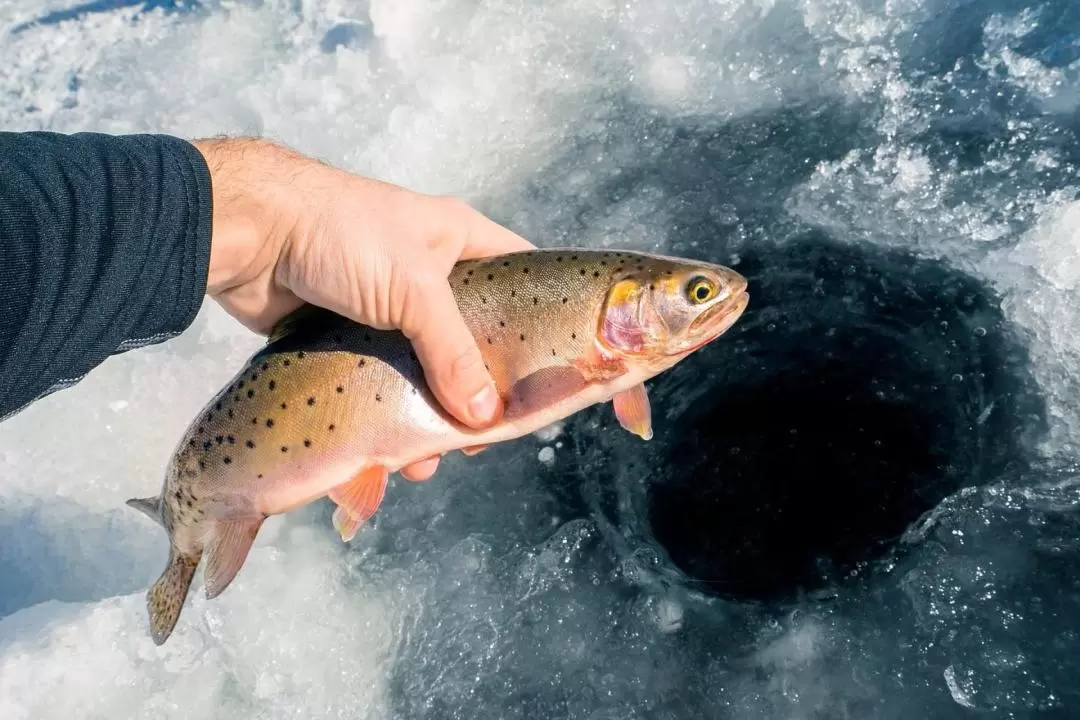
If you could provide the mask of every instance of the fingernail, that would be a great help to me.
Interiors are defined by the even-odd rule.
[[[481,422],[488,422],[496,412],[498,400],[497,395],[493,386],[488,384],[471,398],[469,405],[469,409],[472,416],[477,420]]]

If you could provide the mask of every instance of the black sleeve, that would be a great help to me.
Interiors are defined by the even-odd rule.
[[[164,135],[108,135],[93,133],[0,132],[0,421],[51,392],[74,384],[111,355],[167,339],[181,333],[194,319],[203,301],[209,262],[212,202],[209,170],[200,152],[187,141]]]

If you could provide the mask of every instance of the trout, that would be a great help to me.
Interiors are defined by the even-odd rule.
[[[265,518],[290,511],[326,496],[335,504],[332,524],[346,543],[376,511],[384,497],[389,475],[412,463],[455,450],[473,454],[495,443],[516,439],[595,404],[611,401],[620,426],[648,441],[652,436],[651,410],[644,383],[726,332],[748,307],[747,281],[723,265],[645,253],[567,248],[526,251],[458,262],[447,280],[504,402],[504,416],[496,425],[479,431],[460,424],[443,409],[427,385],[411,344],[401,332],[375,330],[318,307],[302,306],[273,327],[265,344],[190,423],[168,463],[160,495],[126,501],[166,529],[170,541],[167,566],[147,592],[150,635],[161,646],[173,632],[198,565],[205,556],[204,587],[207,598],[217,597],[235,579]]]

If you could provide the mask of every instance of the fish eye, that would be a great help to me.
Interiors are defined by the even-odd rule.
[[[714,297],[716,293],[716,285],[706,277],[698,276],[691,279],[687,287],[687,295],[691,302],[698,304],[706,302]]]

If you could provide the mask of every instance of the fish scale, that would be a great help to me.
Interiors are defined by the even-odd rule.
[[[197,565],[206,555],[206,595],[214,597],[226,588],[240,568],[264,519],[327,496],[335,503],[334,526],[349,541],[381,503],[389,474],[417,461],[456,449],[473,451],[527,434],[591,405],[611,400],[621,425],[644,438],[651,437],[651,415],[643,382],[722,334],[739,318],[747,305],[746,279],[722,265],[635,252],[567,248],[531,251],[458,262],[447,280],[505,406],[504,418],[493,427],[480,430],[465,427],[444,410],[425,381],[422,368],[408,340],[398,331],[372,329],[320,308],[307,305],[280,321],[265,344],[217,394],[186,429],[166,470],[160,495],[127,502],[164,526],[170,537],[169,563],[146,596],[153,640],[161,645],[172,632]]]

